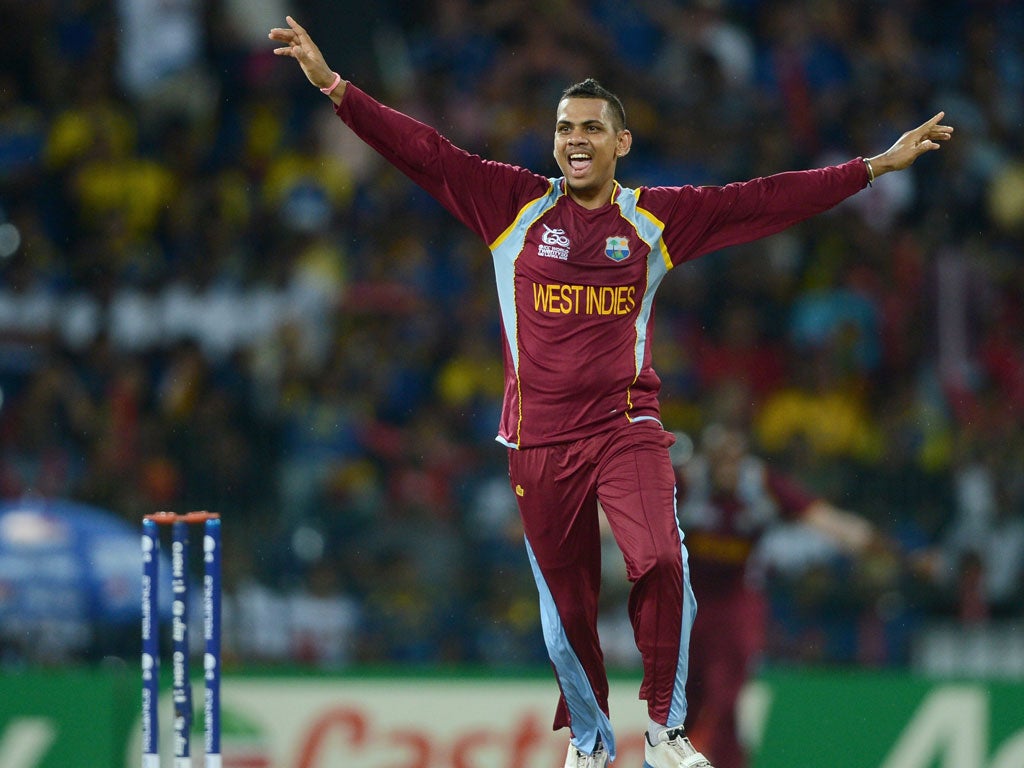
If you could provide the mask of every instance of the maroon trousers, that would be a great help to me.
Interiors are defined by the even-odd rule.
[[[576,746],[590,753],[598,738],[614,756],[614,738],[609,721],[607,676],[596,629],[601,570],[598,501],[621,550],[632,586],[628,607],[645,674],[639,696],[647,701],[650,718],[662,724],[682,725],[686,714],[685,690],[689,636],[696,608],[689,582],[686,555],[675,512],[675,477],[667,449],[675,439],[656,422],[648,419],[590,438],[555,446],[509,451],[510,481],[519,503],[530,558],[539,591],[545,640],[561,692],[553,727],[570,726]]]

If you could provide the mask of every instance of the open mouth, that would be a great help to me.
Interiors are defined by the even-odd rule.
[[[589,154],[577,152],[569,155],[569,164],[576,175],[581,174],[586,172],[592,165],[592,158]]]

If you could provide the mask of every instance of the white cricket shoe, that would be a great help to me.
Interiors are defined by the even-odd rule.
[[[680,727],[662,733],[656,744],[652,744],[649,735],[645,735],[645,759],[644,768],[713,768],[705,756],[694,748],[689,740],[684,734],[684,729]]]
[[[609,756],[607,750],[599,742],[593,753],[589,755],[582,752],[570,743],[564,766],[564,768],[606,768]]]

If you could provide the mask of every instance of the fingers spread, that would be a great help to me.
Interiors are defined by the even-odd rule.
[[[929,120],[924,123],[913,132],[919,139],[921,145],[927,149],[937,149],[938,145],[933,142],[937,141],[944,141],[950,139],[954,127],[945,125],[939,125],[938,123],[945,115],[945,111],[940,111]]]

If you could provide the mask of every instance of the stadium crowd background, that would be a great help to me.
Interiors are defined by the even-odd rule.
[[[1,3],[8,31],[0,57],[0,493],[77,499],[116,511],[132,523],[155,509],[212,509],[226,516],[230,649],[245,661],[305,661],[329,666],[381,662],[544,663],[535,600],[501,447],[493,442],[502,385],[496,302],[487,250],[428,198],[354,139],[295,68],[273,60],[265,33],[289,12],[312,31],[333,66],[382,100],[427,121],[468,150],[556,175],[549,144],[554,105],[563,86],[592,75],[622,96],[636,143],[619,172],[624,184],[714,184],[873,154],[942,108],[956,141],[825,215],[768,240],[709,256],[673,272],[660,291],[655,359],[663,382],[665,427],[697,437],[712,419],[727,418],[748,425],[756,450],[844,508],[864,513],[904,545],[939,547],[946,563],[931,580],[826,554],[797,532],[775,539],[768,582],[772,599],[769,659],[904,666],[915,630],[936,617],[965,624],[1024,615],[1024,7],[1018,2],[752,0],[331,2],[268,0],[12,0]],[[110,654],[107,643],[30,643],[6,635],[2,657],[10,663],[51,663]],[[607,647],[614,663],[617,625],[609,622]]]

